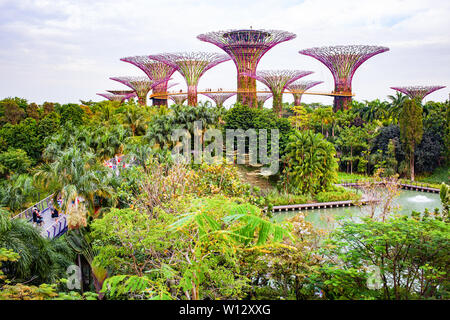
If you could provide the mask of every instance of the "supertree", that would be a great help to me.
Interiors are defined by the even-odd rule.
[[[166,64],[177,70],[185,79],[188,89],[188,105],[193,106],[197,106],[197,88],[200,77],[209,69],[223,62],[230,60],[230,58],[226,55],[214,53],[202,52],[188,52],[186,53],[165,53],[157,55],[151,55],[149,58]]]
[[[126,95],[134,93],[134,90],[106,90],[107,92],[117,95]]]
[[[288,85],[287,88],[293,94],[294,100],[294,105],[296,106],[300,106],[302,96],[305,91],[319,84],[323,83],[323,81],[298,81]]]
[[[211,99],[215,102],[217,108],[218,107],[223,107],[223,103],[228,99],[237,94],[234,92],[220,92],[212,93],[214,92],[209,93],[207,92],[205,93],[201,93]]]
[[[117,101],[122,102],[128,99],[128,95],[119,94],[107,93],[97,93],[97,95],[101,96],[111,101]]]
[[[132,56],[119,59],[122,61],[130,63],[136,66],[142,70],[151,80],[155,81],[164,79],[168,79],[172,76],[176,69],[164,63],[150,59],[149,56]],[[158,85],[153,88],[153,94],[161,94],[163,95],[152,98],[152,105],[167,105],[167,97],[163,94],[167,92],[168,86],[168,80]]]
[[[178,105],[182,105],[183,104],[186,99],[187,101],[188,95],[186,94],[177,94],[175,95],[170,95],[169,97],[174,103]]]
[[[126,95],[127,97],[126,96],[125,100],[130,99],[136,97],[136,92],[135,94],[134,90],[108,90],[106,91],[112,94],[119,95]]]
[[[313,73],[312,71],[290,70],[264,70],[260,71],[257,71],[256,74],[245,74],[261,82],[267,86],[271,90],[273,97],[273,111],[276,112],[279,117],[281,117],[282,107],[282,96],[284,91],[289,84],[303,77]]]
[[[333,76],[335,84],[335,93],[343,95],[334,97],[334,110],[343,109],[347,109],[349,106],[352,99],[351,95],[352,91],[352,79],[355,72],[360,65],[367,60],[375,55],[382,53],[389,50],[389,48],[380,46],[360,45],[342,45],[338,46],[317,47],[299,51],[300,54],[310,56],[322,62],[331,72]]]
[[[110,79],[121,83],[133,89],[136,94],[138,98],[139,105],[146,105],[147,95],[149,91],[153,88],[166,80],[167,79],[157,80],[158,81],[151,80],[146,77],[126,76],[122,77],[111,77]]]
[[[266,101],[272,97],[272,93],[258,93],[257,96],[257,100],[258,106],[259,108],[263,108],[265,101]]]
[[[395,87],[391,87],[391,89],[393,89],[403,93],[410,97],[412,99],[416,99],[416,98],[422,101],[424,97],[435,91],[436,91],[446,87],[444,86],[434,85],[436,86],[415,86]]]
[[[211,43],[219,47],[223,50],[231,57],[235,64],[237,69],[237,84],[238,92],[237,101],[242,103],[251,107],[257,107],[256,84],[255,79],[245,74],[255,74],[258,64],[260,60],[266,52],[278,44],[296,38],[295,34],[289,32],[277,30],[267,30],[239,29],[237,30],[217,31],[198,35],[197,38],[202,41]]]

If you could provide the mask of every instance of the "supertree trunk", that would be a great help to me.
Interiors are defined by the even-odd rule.
[[[282,115],[282,94],[276,94],[278,95],[273,95],[273,110],[280,119]]]
[[[340,110],[344,111],[349,109],[352,101],[352,97],[350,96],[335,96],[334,100],[333,109],[335,113],[336,111]],[[336,83],[335,88],[335,93],[338,93],[351,94],[352,90],[351,85],[350,85],[344,81]]]
[[[197,106],[197,84],[192,84],[188,86],[188,105],[191,106]]]
[[[256,90],[256,79],[247,76],[240,73],[237,77],[238,88],[237,101],[251,108],[257,108],[258,104]],[[245,92],[239,92],[243,90]]]
[[[301,104],[301,102],[302,94],[294,94],[294,105],[296,106],[300,106]]]
[[[160,96],[156,97],[153,97],[152,100],[152,105],[155,106],[168,106],[167,97],[168,96]],[[167,81],[164,86],[164,84],[163,84],[156,86],[153,90],[153,94],[162,94],[167,93]]]
[[[140,95],[139,97],[138,95],[138,104],[142,106],[146,106],[146,96],[144,96]]]

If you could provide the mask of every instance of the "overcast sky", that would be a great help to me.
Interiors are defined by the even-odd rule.
[[[377,55],[366,62],[358,69],[353,79],[353,90],[357,100],[383,98],[395,92],[389,86],[416,85],[444,85],[448,87],[428,96],[426,100],[443,101],[448,98],[450,82],[450,0],[378,0],[374,1],[354,0],[261,0],[257,1],[233,0],[214,1],[158,0],[0,0],[0,97],[19,96],[40,104],[47,100],[63,103],[103,99],[95,94],[110,89],[127,89],[122,85],[108,78],[112,76],[144,75],[139,69],[118,59],[126,56],[185,51],[201,51],[224,52],[211,44],[199,41],[196,36],[201,33],[218,30],[242,28],[287,30],[296,34],[296,39],[279,44],[267,53],[258,65],[258,69],[289,69],[310,70],[316,72],[303,80],[321,80],[325,82],[311,90],[327,92],[333,90],[333,79],[327,68],[315,59],[298,54],[299,50],[311,47],[344,44],[388,45],[390,51]],[[236,89],[236,68],[231,60],[213,68],[200,79],[199,88]],[[304,95],[303,102],[333,103],[331,97]],[[184,79],[176,72],[173,78],[178,84],[173,90],[186,89]],[[291,95],[284,95],[284,101],[293,102]],[[266,87],[258,83],[259,90]],[[265,104],[270,107],[271,99]],[[201,100],[209,99],[200,95]],[[225,104],[233,102],[234,97]]]

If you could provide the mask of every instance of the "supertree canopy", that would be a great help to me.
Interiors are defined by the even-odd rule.
[[[230,60],[230,57],[221,54],[204,52],[188,52],[186,53],[167,53],[149,56],[149,58],[166,64],[180,72],[185,79],[188,87],[188,105],[195,106],[197,105],[197,88],[199,79],[206,71],[220,63]]]
[[[126,95],[134,93],[134,90],[107,90],[107,92],[118,95]]]
[[[126,76],[122,77],[111,77],[110,79],[121,83],[133,89],[136,94],[138,98],[139,105],[146,105],[147,95],[150,90],[162,82],[166,81],[166,79],[158,80],[157,81],[151,80],[146,77]]]
[[[342,45],[338,46],[317,47],[299,51],[299,53],[312,57],[322,62],[332,73],[335,83],[335,93],[342,93],[350,95],[348,96],[335,96],[334,103],[334,107],[335,111],[339,109],[347,109],[351,101],[352,83],[353,76],[357,68],[364,62],[373,56],[389,50],[389,48],[380,46],[360,45]]]
[[[319,84],[323,83],[323,81],[297,81],[292,83],[287,86],[287,89],[292,92],[294,99],[294,105],[296,106],[300,106],[302,96],[305,91]]]
[[[239,30],[234,30],[211,32],[196,36],[199,40],[211,43],[219,47],[227,53],[233,60],[237,68],[237,84],[238,92],[237,101],[242,103],[251,107],[257,107],[256,86],[256,80],[246,74],[255,74],[259,62],[262,57],[269,49],[282,42],[294,39],[296,35],[289,32],[277,30],[264,30],[242,29]]]
[[[101,96],[111,101],[118,101],[122,102],[127,99],[129,98],[129,94],[122,94],[104,93],[97,93],[97,95]]]
[[[130,63],[136,66],[142,70],[151,80],[155,81],[164,79],[168,79],[172,76],[176,69],[164,63],[150,59],[149,56],[134,56],[122,58],[119,60]],[[158,85],[153,88],[153,93],[163,93],[167,92],[168,86],[168,80]],[[153,98],[153,105],[167,105],[167,97],[162,96]]]
[[[259,108],[263,108],[265,101],[272,97],[272,93],[258,93],[257,96],[257,100],[258,106]]]
[[[169,97],[174,103],[178,105],[182,105],[183,104],[186,99],[187,101],[188,95],[186,94],[177,94],[175,95],[170,95]]]
[[[209,93],[208,92],[204,93],[201,93],[211,99],[216,103],[216,107],[222,107],[224,102],[228,99],[237,94],[234,92],[220,92],[212,93],[214,92]]]
[[[288,85],[298,79],[313,73],[312,71],[290,70],[264,70],[260,71],[257,71],[256,74],[245,74],[261,82],[267,86],[271,90],[273,97],[273,109],[281,118],[282,106],[282,96],[284,91]]]
[[[126,96],[125,100],[128,99],[130,99],[136,97],[136,94],[134,90],[108,90],[106,91],[115,95],[124,95]]]
[[[445,88],[445,86],[441,86],[438,85],[434,86],[413,86],[395,87],[391,87],[391,89],[393,89],[403,93],[410,97],[412,99],[416,99],[423,100],[424,97],[433,92],[439,90],[443,88]]]

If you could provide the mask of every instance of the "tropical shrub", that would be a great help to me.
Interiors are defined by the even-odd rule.
[[[282,181],[282,185],[283,189],[295,194],[314,195],[320,192],[328,190],[337,180],[336,169],[337,171],[337,162],[335,156],[335,150],[333,145],[325,140],[321,134],[316,134],[309,130],[304,132],[295,131],[289,138],[289,142],[286,148],[286,153],[283,158],[284,170]]]

